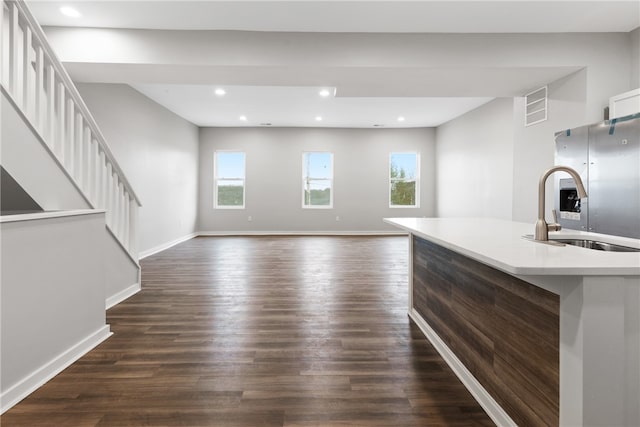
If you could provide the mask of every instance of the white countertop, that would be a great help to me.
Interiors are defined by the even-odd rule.
[[[511,274],[520,275],[562,275],[585,276],[594,275],[621,276],[640,275],[640,252],[607,252],[572,246],[554,246],[525,239],[521,236],[534,233],[534,224],[521,223],[498,219],[478,218],[386,218],[384,221],[425,239]],[[571,230],[549,233],[550,239],[555,237],[572,238],[587,238],[631,247],[640,248],[640,240]]]

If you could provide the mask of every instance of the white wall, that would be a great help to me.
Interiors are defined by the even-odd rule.
[[[524,98],[514,98],[514,139],[513,180],[514,184],[513,203],[513,217],[514,221],[533,222],[537,219],[538,195],[538,181],[544,171],[555,164],[555,132],[603,120],[604,108],[589,112],[594,106],[588,102],[588,78],[589,70],[583,70],[550,84],[548,95],[548,120],[528,127],[523,126],[524,108]],[[554,206],[553,190],[555,177],[550,177],[547,182],[546,193],[546,217],[551,219],[551,210]],[[603,80],[601,85],[606,86],[607,82]],[[610,95],[606,95],[607,103]]]
[[[612,34],[605,37],[594,35],[584,36],[592,42],[590,56],[580,56],[586,68],[559,79],[548,83],[548,120],[528,127],[524,127],[524,97],[513,98],[513,106],[511,147],[503,147],[512,152],[512,220],[533,223],[537,217],[538,181],[544,171],[554,165],[555,143],[554,134],[559,131],[601,121],[610,97],[632,89],[632,84],[634,69],[631,65],[630,57],[634,48],[631,39],[638,35]],[[492,113],[489,109],[496,107],[490,103],[438,128],[437,136],[439,153],[444,154],[456,146],[460,152],[476,153],[477,149],[472,143],[475,135],[483,135],[486,131],[473,118],[486,113],[488,121]],[[438,183],[438,211],[440,215],[452,215],[451,206],[453,202],[448,196],[445,180]],[[495,183],[504,178],[505,169],[499,168],[488,171],[489,175],[482,179],[488,183]],[[546,209],[548,218],[553,207],[553,179],[548,180],[546,194]],[[453,144],[448,136],[456,133],[469,135],[465,150],[460,138]],[[442,156],[438,155],[439,179],[447,179],[447,168],[451,163],[439,164]],[[457,161],[466,165],[473,160],[470,153]],[[495,216],[495,212],[480,210],[479,214]],[[499,120],[508,120],[501,114]],[[503,152],[499,157],[505,160]]]
[[[513,165],[513,102],[511,98],[499,98],[437,128],[436,133],[437,142],[436,151],[437,179],[436,177],[437,213],[438,217],[487,217],[512,219]]]
[[[103,133],[115,157],[142,203],[139,215],[139,249],[141,253],[171,242],[195,231],[197,209],[198,157],[198,128],[126,85],[110,84],[78,84],[78,89]]]
[[[618,33],[605,36],[590,35],[589,54],[584,57],[584,69],[553,82],[549,82],[549,90],[548,121],[527,127],[523,126],[524,108],[524,98],[518,96],[514,101],[514,165],[513,220],[533,223],[537,217],[537,204],[538,180],[545,170],[554,165],[555,144],[554,133],[559,131],[601,121],[604,117],[604,108],[608,106],[610,97],[631,89],[632,69],[630,62],[632,46],[630,34]],[[553,207],[553,179],[549,179],[546,194],[547,217],[550,217],[550,211]]]
[[[383,217],[414,216],[434,216],[434,181],[434,130],[429,128],[413,129],[338,129],[316,128],[201,128],[200,163],[199,230],[218,232],[328,232],[351,232],[398,231],[382,222]],[[246,152],[246,210],[213,210],[213,154],[215,150],[238,150]],[[417,151],[421,153],[421,207],[417,209],[392,209],[388,207],[388,171],[389,153],[395,151]],[[303,209],[301,192],[302,178],[302,151],[332,151],[334,155],[334,209]]]
[[[360,96],[476,96],[502,97],[517,96],[535,86],[544,84],[591,65],[601,57],[620,57],[610,62],[612,68],[624,59],[625,65],[617,70],[625,86],[629,84],[629,36],[624,33],[487,34],[440,34],[306,33],[284,32],[127,30],[121,29],[62,27],[46,27],[45,31],[52,45],[75,80],[89,82],[208,84],[249,85],[324,86],[329,81],[335,84],[341,97]],[[609,63],[603,62],[601,68],[607,68]],[[601,71],[594,68],[594,77]]]

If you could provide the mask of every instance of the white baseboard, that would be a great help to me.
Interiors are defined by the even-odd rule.
[[[492,420],[499,426],[518,426],[479,382],[442,340],[415,309],[412,309],[409,314],[414,321],[448,365]]]
[[[409,233],[400,231],[319,231],[200,231],[194,234],[198,236],[394,236],[398,235],[405,236]]]
[[[140,252],[139,259],[143,259],[150,256],[167,249],[178,244],[191,239],[199,235],[198,233],[191,233],[181,237],[172,241],[164,243],[147,250]]]
[[[0,395],[0,414],[5,412],[43,385],[92,349],[112,335],[109,325],[105,325],[99,329],[47,363],[16,384],[12,386]]]
[[[111,296],[106,299],[105,306],[107,310],[118,304],[128,298],[135,294],[141,290],[141,286],[140,281]]]

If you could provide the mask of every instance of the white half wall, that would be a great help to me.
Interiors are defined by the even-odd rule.
[[[499,98],[437,128],[436,170],[437,217],[486,217],[512,219],[513,167],[513,100],[509,98]]]
[[[435,212],[434,200],[435,133],[433,128],[403,129],[338,129],[316,128],[201,128],[200,164],[199,231],[206,232],[363,232],[398,231],[383,222],[383,217],[420,216],[433,216]],[[241,210],[213,209],[213,159],[215,150],[237,150],[246,152],[246,208]],[[302,155],[303,151],[330,151],[334,153],[334,209],[302,209]],[[389,188],[389,152],[418,151],[421,157],[421,181],[420,208],[389,208],[388,192]]]
[[[64,216],[60,213],[43,213],[2,217],[1,232],[1,296],[0,395],[1,411],[6,410],[47,381],[107,337],[110,329],[105,322],[105,226],[104,211],[74,211]]]
[[[195,232],[197,205],[198,167],[198,128],[126,85],[116,84],[78,84],[78,89],[104,135],[115,157],[141,201],[142,207],[139,212],[139,251],[144,252]]]

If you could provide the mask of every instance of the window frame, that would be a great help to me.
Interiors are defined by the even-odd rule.
[[[416,151],[395,151],[389,153],[389,160],[387,165],[388,177],[388,198],[389,208],[396,209],[416,209],[420,208],[420,164],[420,152]],[[392,185],[391,170],[392,158],[394,154],[413,154],[416,156],[415,197],[415,205],[396,205],[392,204]],[[396,178],[394,182],[405,182],[407,181]]]
[[[214,172],[213,187],[214,185],[213,194],[213,209],[239,209],[241,210],[246,208],[246,152],[238,150],[214,150]],[[243,167],[244,177],[218,177],[218,163],[219,153],[243,153]],[[218,205],[218,180],[228,181],[242,181],[243,192],[242,205],[235,206],[231,205]]]
[[[302,180],[301,184],[302,204],[302,209],[333,209],[334,193],[334,153],[331,151],[302,151],[301,161]],[[307,179],[313,179],[319,181],[326,181],[326,178],[314,178],[305,176],[305,155],[310,153],[326,153],[330,154],[330,158],[331,176],[329,179],[330,185],[330,192],[329,205],[305,205],[305,192]]]

